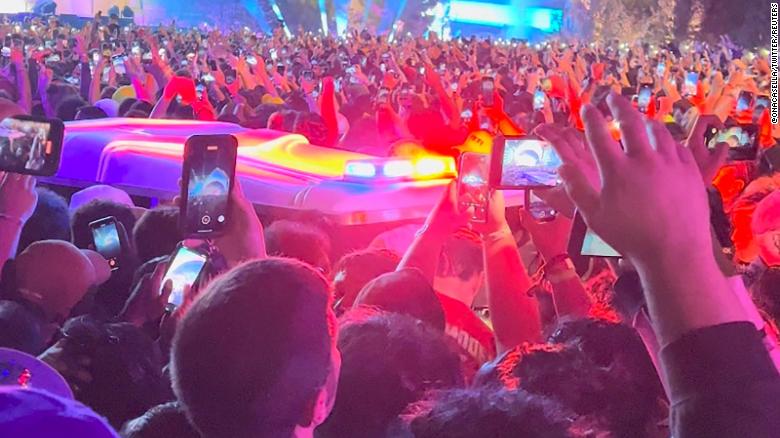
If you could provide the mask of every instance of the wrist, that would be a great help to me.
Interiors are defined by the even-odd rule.
[[[0,223],[8,225],[14,225],[21,228],[24,224],[25,221],[21,217],[0,213]]]

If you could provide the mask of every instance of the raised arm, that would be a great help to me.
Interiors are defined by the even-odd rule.
[[[661,363],[668,377],[673,409],[672,432],[676,437],[708,436],[714,433],[720,436],[744,436],[735,430],[742,430],[750,436],[771,436],[778,423],[765,403],[780,397],[780,378],[751,320],[751,313],[731,288],[715,261],[709,227],[709,207],[701,174],[689,149],[675,143],[663,124],[645,120],[625,99],[613,94],[607,99],[613,114],[620,124],[623,146],[612,139],[606,121],[595,107],[588,105],[583,110],[587,139],[599,168],[601,188],[588,181],[582,160],[566,158],[560,172],[568,191],[590,228],[633,263],[641,279],[651,322],[661,348]]]
[[[537,300],[527,295],[532,283],[523,264],[513,235],[505,218],[505,207],[503,195],[499,190],[491,195],[487,223],[480,228],[484,242],[483,258],[486,273],[488,302],[498,353],[502,352],[526,342],[538,342],[542,341],[541,322]]]

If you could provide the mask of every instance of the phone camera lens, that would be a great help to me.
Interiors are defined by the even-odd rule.
[[[208,215],[204,215],[201,219],[201,223],[204,225],[206,225],[210,224],[211,220],[211,217]]]

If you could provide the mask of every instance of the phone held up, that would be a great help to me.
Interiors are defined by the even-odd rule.
[[[200,249],[187,247],[180,243],[170,258],[168,267],[161,283],[161,288],[165,286],[169,280],[172,284],[172,289],[166,305],[166,312],[172,312],[184,303],[184,293],[186,288],[191,287],[197,283],[202,275],[208,259],[208,255]]]
[[[92,234],[95,250],[107,260],[112,271],[120,269],[120,257],[122,253],[122,240],[119,233],[121,225],[114,216],[110,216],[91,222],[89,225]]]
[[[64,133],[64,125],[60,120],[40,118],[25,116],[13,116],[0,121],[0,170],[21,174],[40,176],[53,176],[59,169]]]
[[[573,223],[571,235],[568,247],[568,254],[578,254],[583,256],[592,257],[620,258],[621,254],[614,249],[588,228],[584,220],[580,214],[576,211]]]
[[[468,212],[470,221],[477,223],[487,223],[488,205],[490,194],[489,178],[490,174],[490,156],[486,154],[482,154],[470,152],[466,152],[461,155],[460,159],[457,184],[457,199],[459,210]]]
[[[188,138],[184,147],[184,153],[182,175],[180,215],[182,229],[186,237],[211,237],[221,234],[229,221],[230,193],[234,184],[237,153],[237,139],[231,135],[196,135]]]
[[[562,163],[561,159],[553,148],[551,144],[535,136],[503,136],[499,135],[494,140],[492,151],[490,171],[490,188],[509,190],[556,187],[559,183],[558,170]]]

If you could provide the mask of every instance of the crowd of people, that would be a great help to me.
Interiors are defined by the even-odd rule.
[[[116,17],[97,16],[77,29],[56,18],[3,18],[0,78],[0,118],[22,114],[72,120],[119,117],[215,120],[302,134],[313,144],[382,156],[489,152],[494,134],[534,134],[552,144],[561,159],[559,187],[533,191],[558,213],[552,221],[538,222],[526,209],[506,208],[502,191],[492,191],[485,223],[474,222],[458,205],[455,183],[450,184],[423,223],[407,224],[376,235],[368,246],[337,252],[328,228],[316,214],[263,222],[237,182],[232,189],[225,233],[205,242],[183,238],[174,201],[145,210],[118,188],[96,185],[72,194],[23,174],[3,173],[0,189],[0,435],[18,437],[246,438],[253,437],[775,437],[780,423],[774,403],[780,398],[780,351],[777,346],[780,295],[780,134],[770,122],[770,72],[766,53],[738,47],[726,37],[707,43],[586,42],[560,39],[536,43],[469,38],[444,40],[436,36],[378,36],[356,31],[338,39],[309,33],[263,35],[249,30],[123,26]],[[173,284],[163,281],[171,256],[180,245],[203,248],[209,254],[205,270],[175,309],[167,305]],[[619,260],[582,257],[567,245],[576,216],[622,256]],[[90,223],[115,217],[122,249],[113,267],[95,250]],[[740,136],[713,137],[731,128],[739,128]]]

